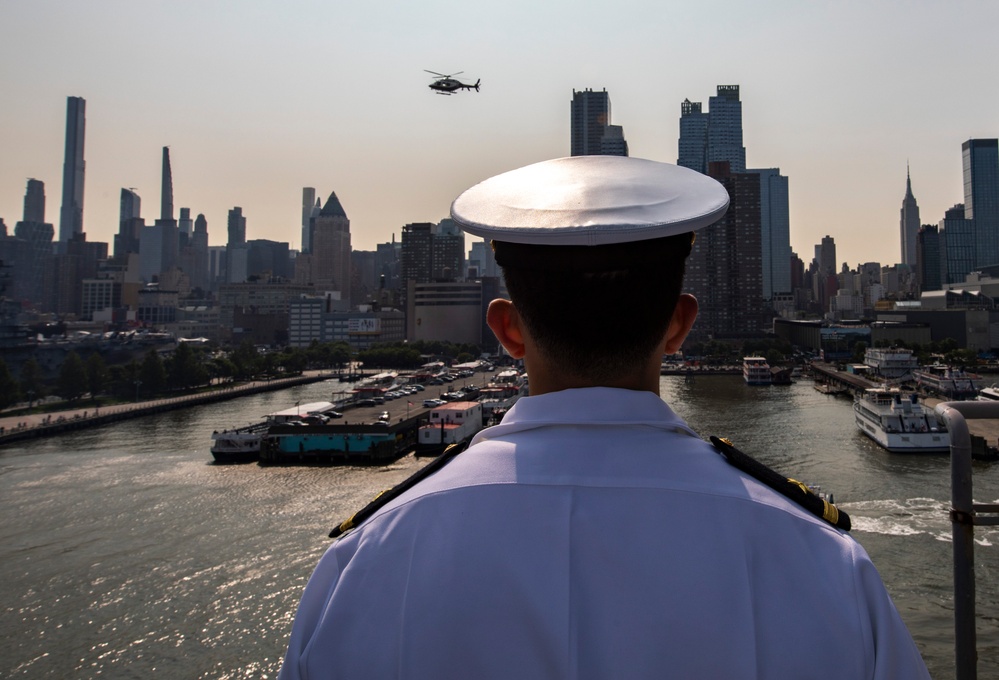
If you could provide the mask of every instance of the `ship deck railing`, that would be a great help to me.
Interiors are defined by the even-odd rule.
[[[951,502],[950,517],[952,525],[953,553],[956,680],[975,680],[977,676],[977,648],[975,603],[974,526],[999,526],[999,504],[977,504],[973,502],[972,455],[971,433],[966,421],[972,419],[999,419],[999,402],[975,401],[958,401],[937,404],[934,411],[946,425],[951,435]]]

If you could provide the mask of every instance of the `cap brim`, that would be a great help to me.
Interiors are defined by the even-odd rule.
[[[729,202],[728,192],[717,181],[690,169],[643,159],[611,156],[587,156],[564,158],[541,162],[492,177],[470,188],[455,199],[451,207],[452,218],[468,233],[489,239],[514,243],[546,245],[596,245],[653,239],[694,231],[712,224],[725,215]]]

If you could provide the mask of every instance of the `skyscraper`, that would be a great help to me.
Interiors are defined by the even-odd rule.
[[[319,215],[314,218],[312,236],[312,252],[314,263],[313,283],[321,291],[340,291],[340,300],[350,301],[351,263],[350,222],[335,192],[331,192]]]
[[[973,228],[975,236],[975,257],[974,266],[978,268],[999,263],[999,139],[970,139],[962,144],[965,219],[973,221]]]
[[[753,173],[730,173],[727,163],[718,162],[709,167],[710,175],[724,186],[730,197],[729,209],[724,218],[711,226],[699,231],[688,260],[684,287],[698,299],[699,311],[694,330],[698,335],[733,336],[758,333],[763,330],[764,311],[763,300],[762,234],[760,196],[761,176]]]
[[[916,270],[917,282],[920,292],[938,290],[942,289],[942,269],[940,240],[938,227],[933,225],[922,225],[917,234],[917,261]]]
[[[594,155],[600,155],[602,142],[606,126],[611,124],[611,107],[609,95],[605,89],[597,92],[588,88],[583,91],[573,91],[573,98],[571,104],[571,156]]]
[[[182,241],[189,240],[193,233],[193,222],[190,216],[190,208],[182,207],[180,210],[180,217],[178,221],[178,229]]]
[[[142,229],[145,225],[140,215],[141,200],[138,194],[131,188],[121,188],[120,205],[119,230],[114,239],[113,253],[116,259],[124,258],[128,253],[139,253]]]
[[[917,240],[920,224],[919,208],[911,188],[911,177],[907,166],[906,193],[901,207],[900,222],[901,263],[915,267],[917,262]]]
[[[411,223],[404,226],[401,233],[400,272],[403,287],[409,281],[424,283],[431,281],[433,274],[433,238],[436,227],[433,223]]]
[[[230,245],[239,245],[246,243],[246,218],[242,215],[242,207],[236,206],[228,212],[227,231],[227,243]]]
[[[207,221],[203,214],[198,214],[194,224],[194,230],[191,239],[191,249],[193,253],[193,263],[190,275],[192,288],[200,288],[206,292],[211,286],[211,281],[209,277],[209,239]]]
[[[28,179],[24,201],[24,219],[15,225],[14,236],[7,244],[11,249],[4,252],[5,266],[12,267],[11,274],[12,284],[8,291],[11,298],[36,304],[46,308],[51,296],[51,265],[53,258],[52,244],[54,233],[53,225],[44,222],[45,206],[44,185],[40,180]]]
[[[821,243],[815,246],[815,275],[813,279],[813,298],[819,303],[821,310],[828,310],[830,300],[838,291],[836,246],[833,237],[827,235],[821,239]]]
[[[678,149],[678,165],[692,169],[703,174],[707,174],[707,163],[706,159],[707,147],[708,113],[702,112],[702,104],[685,99],[681,105],[680,130]]]
[[[746,153],[743,145],[742,112],[740,97],[740,89],[738,85],[718,85],[716,96],[709,98],[707,149],[707,162],[727,161],[733,173],[745,172],[746,167]]]
[[[451,218],[445,218],[437,225],[433,241],[433,277],[442,280],[460,280],[464,278],[464,263],[465,259],[464,240],[464,233]]]
[[[45,223],[45,201],[44,182],[34,179],[28,179],[24,201],[23,222]]]
[[[837,263],[836,246],[833,237],[827,235],[822,238],[820,244],[815,245],[815,259],[820,273],[825,275],[836,274],[837,270]]]
[[[85,121],[85,101],[82,97],[67,97],[67,118],[63,175],[62,202],[60,213],[59,240],[62,245],[68,242],[74,234],[83,233],[83,209],[85,168],[84,153]]]
[[[120,196],[120,222],[141,216],[141,197],[131,188],[122,188]]]
[[[312,187],[303,187],[302,208],[302,225],[301,248],[303,253],[307,253],[311,251],[311,230],[310,226],[313,215],[314,204],[316,200],[315,196],[316,190]]]
[[[681,105],[680,133],[677,164],[707,174],[709,164],[713,162],[728,162],[732,174],[746,171],[746,153],[743,143],[741,96],[739,85],[718,85],[717,94],[709,99],[709,113],[702,112],[700,102],[692,102],[687,98]]]
[[[969,273],[976,268],[980,239],[976,222],[967,217],[968,210],[966,205],[958,204],[945,212],[944,218],[938,225],[941,266],[943,283],[963,283]]]
[[[162,174],[161,197],[161,212],[160,219],[165,220],[173,220],[173,198],[172,173],[169,152],[169,147],[164,146],[162,150]]]
[[[760,206],[762,281],[762,292],[764,300],[772,300],[776,294],[788,293],[792,292],[790,267],[791,259],[788,178],[780,174],[778,167],[767,169],[750,169],[745,172],[760,175]]]
[[[246,219],[242,214],[242,207],[236,206],[228,212],[227,227],[226,262],[226,282],[231,283],[241,283],[246,280],[248,273],[247,265],[246,226]]]
[[[600,155],[622,156],[626,158],[629,154],[627,141],[625,140],[622,126],[616,125],[607,125],[604,129],[604,134],[601,140]]]

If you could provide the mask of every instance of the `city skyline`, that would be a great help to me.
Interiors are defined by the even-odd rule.
[[[336,192],[350,218],[353,247],[368,251],[400,234],[404,224],[444,219],[452,199],[470,185],[500,171],[570,153],[569,113],[573,90],[607,90],[614,102],[614,123],[623,126],[632,156],[676,163],[682,101],[707,101],[718,85],[740,85],[748,167],[778,167],[789,180],[791,245],[805,261],[825,233],[835,237],[842,262],[899,262],[898,210],[906,188],[907,164],[923,223],[937,224],[951,206],[963,200],[961,144],[968,139],[999,137],[999,93],[981,85],[975,64],[991,63],[997,51],[989,32],[999,9],[960,1],[943,7],[869,6],[858,3],[802,7],[788,2],[724,3],[726,8],[664,7],[647,2],[625,2],[612,13],[555,3],[542,9],[516,1],[503,9],[465,8],[456,16],[441,4],[384,11],[356,6],[331,8],[321,3],[247,3],[238,13],[210,4],[198,12],[178,6],[139,7],[117,2],[73,3],[5,3],[0,9],[5,111],[0,133],[0,213],[10,230],[21,214],[27,177],[44,181],[49,199],[46,221],[59,225],[54,204],[62,192],[67,96],[86,99],[86,175],[83,226],[89,240],[112,243],[119,224],[120,189],[134,187],[149,211],[161,201],[161,148],[170,146],[175,205],[206,216],[213,245],[223,242],[228,209],[242,205],[249,237],[301,244],[302,187]],[[482,90],[443,98],[428,91],[422,68],[464,72],[482,80]],[[333,29],[339,38],[332,42],[309,37]],[[587,57],[600,44],[600,60]]]

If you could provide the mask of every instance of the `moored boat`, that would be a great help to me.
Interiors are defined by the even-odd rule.
[[[756,357],[748,356],[743,358],[743,375],[745,382],[749,385],[770,385],[772,380],[772,376],[770,367],[764,357]]]
[[[979,375],[965,371],[962,369],[937,364],[927,366],[913,373],[919,387],[942,398],[947,401],[975,399],[978,395],[983,381]]]
[[[266,415],[262,422],[234,429],[213,432],[211,452],[216,463],[234,463],[253,462],[259,459],[263,440],[269,428],[274,425],[298,421],[308,418],[327,419],[331,413],[336,417],[340,415],[334,411],[334,404],[325,401],[302,404],[297,404],[293,407]]]
[[[855,421],[859,430],[890,452],[915,453],[939,453],[948,452],[950,448],[950,436],[945,427],[937,421],[935,414],[925,409],[915,393],[905,393],[893,388],[869,388],[856,398],[854,403]]]
[[[230,430],[216,431],[212,433],[212,440],[211,453],[216,463],[238,463],[253,462],[259,459],[262,437],[270,425],[264,422]]]

